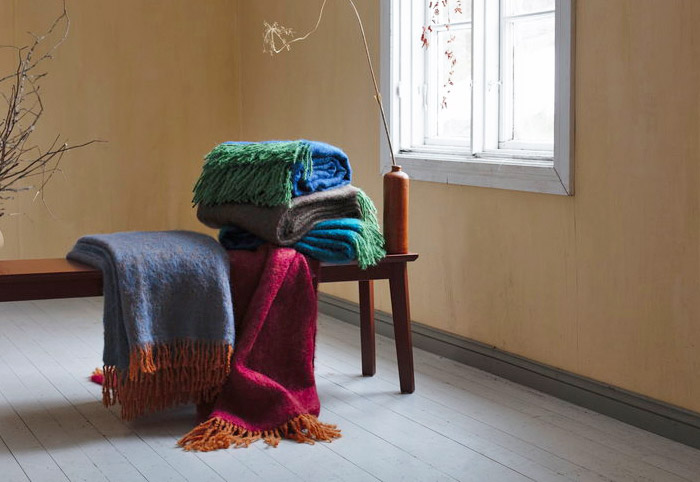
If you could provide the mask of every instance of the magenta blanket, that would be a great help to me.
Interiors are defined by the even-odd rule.
[[[313,362],[314,358],[317,310],[317,301],[310,270],[305,257],[293,249],[264,245],[254,252],[246,251],[234,251],[231,275],[237,338],[231,362],[231,370],[207,420],[196,427],[178,442],[186,450],[208,451],[235,446],[246,446],[260,439],[275,447],[283,437],[310,444],[319,440],[328,441],[340,437],[340,431],[335,426],[319,422],[320,402],[316,391]]]

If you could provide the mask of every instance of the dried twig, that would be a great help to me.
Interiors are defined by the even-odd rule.
[[[295,37],[295,33],[292,29],[285,27],[276,22],[272,24],[264,21],[263,44],[263,51],[272,55],[291,50],[291,45],[296,42],[304,40],[313,34],[318,29],[323,17],[325,7],[328,0],[323,0],[317,21],[314,27],[303,36]],[[354,12],[359,27],[365,50],[365,53],[375,93],[374,97],[377,103],[380,113],[391,157],[392,165],[396,165],[392,143],[387,121],[377,80],[369,50],[369,47],[361,17],[353,0],[347,0]]]
[[[430,37],[433,32],[432,24],[437,24],[442,8],[446,15],[446,19],[445,26],[446,30],[450,30],[451,20],[451,13],[459,14],[463,14],[462,4],[462,0],[433,0],[429,1],[428,8],[430,12],[430,22],[426,25],[422,27],[422,31],[420,39],[423,48],[428,48],[430,44]],[[442,109],[447,108],[447,100],[452,91],[454,84],[454,80],[455,68],[457,61],[452,45],[456,39],[455,35],[451,34],[446,43],[446,48],[444,55],[449,64],[450,69],[443,85],[444,92],[442,97],[441,104]]]
[[[4,203],[14,198],[15,193],[34,189],[44,202],[44,188],[56,172],[60,172],[59,165],[64,155],[69,151],[83,147],[98,141],[94,140],[70,146],[57,135],[47,148],[43,149],[32,141],[32,136],[44,111],[44,106],[40,93],[40,82],[48,73],[42,70],[46,61],[52,59],[55,52],[67,38],[70,26],[70,21],[64,1],[62,12],[54,21],[48,30],[42,35],[31,34],[33,39],[31,43],[20,47],[14,46],[0,46],[0,48],[15,49],[17,56],[17,66],[14,72],[0,77],[0,88],[8,86],[1,94],[7,109],[5,114],[0,120],[0,216],[4,215]],[[25,186],[24,182],[29,179],[38,179],[36,186]],[[45,45],[57,35],[61,36],[42,52]]]

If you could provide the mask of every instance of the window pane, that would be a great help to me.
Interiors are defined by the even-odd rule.
[[[521,145],[502,146],[514,148],[551,148],[554,143],[554,83],[555,79],[554,28],[554,13],[533,16],[511,18],[505,22],[503,61],[503,82],[501,142],[514,142]]]
[[[541,12],[554,11],[555,9],[555,0],[506,0],[504,16],[510,16],[523,15]]]
[[[436,45],[439,58],[436,80],[436,98],[432,101],[437,123],[437,137],[452,137],[469,138],[471,126],[471,92],[470,88],[471,74],[471,28],[454,28],[450,30],[438,32]],[[453,53],[450,59],[446,54],[449,50]],[[452,58],[457,62],[452,66]]]
[[[513,58],[514,62],[513,71],[514,86],[513,91],[513,140],[553,143],[554,115],[554,67],[555,63],[554,42],[554,17],[546,17],[526,21],[516,22],[513,27]]]

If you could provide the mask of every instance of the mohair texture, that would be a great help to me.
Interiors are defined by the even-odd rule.
[[[226,250],[255,250],[259,247],[268,242],[263,239],[235,225],[229,225],[219,229],[218,238],[220,243]]]
[[[228,249],[254,249],[265,241],[284,246],[290,246],[321,261],[338,263],[356,260],[362,269],[374,265],[385,256],[384,239],[379,228],[376,209],[370,198],[361,190],[349,185],[343,187],[293,199],[291,206],[266,208],[250,205],[228,204],[216,206],[198,206],[197,217],[205,224],[214,228],[222,228],[218,239]],[[319,223],[334,221],[319,228]],[[308,237],[316,229],[315,234]]]
[[[314,359],[317,311],[317,301],[310,270],[305,257],[293,249],[277,247],[267,244],[254,251],[235,251],[232,255],[233,269],[231,279],[237,325],[237,339],[236,350],[232,358],[230,372],[208,418],[177,442],[186,450],[208,451],[235,446],[246,446],[257,440],[262,439],[275,447],[283,437],[309,443],[319,440],[331,440],[340,436],[339,431],[333,426],[318,421],[320,406],[314,378]]]
[[[347,157],[343,151],[329,144],[313,141],[299,140],[297,141],[270,141],[257,143],[245,142],[228,142],[218,145],[206,156],[201,175],[194,187],[193,204],[212,206],[227,203],[246,203],[265,206],[290,205],[292,198],[339,187],[351,183],[351,168]]]
[[[360,267],[364,268],[375,264],[387,254],[383,248],[383,238],[375,237],[376,233],[365,229],[363,221],[353,218],[342,218],[319,222],[299,241],[292,246],[300,252],[320,261],[330,263],[346,263],[357,260]],[[228,250],[253,250],[266,242],[262,239],[235,226],[226,226],[219,231],[219,242]]]
[[[317,222],[329,219],[349,217],[362,219],[363,213],[358,198],[359,189],[350,185],[295,198],[289,206],[264,207],[251,204],[224,204],[216,206],[198,206],[197,217],[203,224],[216,229],[229,225],[235,225],[271,243],[281,246],[290,246],[301,239]]]
[[[103,400],[107,406],[119,402],[122,406],[122,417],[131,419],[143,413],[180,403],[202,401],[217,393],[227,372],[234,342],[234,326],[229,277],[229,260],[226,251],[211,237],[198,233],[183,231],[132,232],[87,236],[79,239],[67,257],[100,269],[103,274],[104,306],[104,369]]]
[[[339,219],[320,222],[299,241],[294,245],[295,249],[313,258],[330,263],[345,263],[356,260],[362,269],[374,265],[386,255],[383,245],[383,238],[375,232],[367,229],[361,220],[350,218]]]

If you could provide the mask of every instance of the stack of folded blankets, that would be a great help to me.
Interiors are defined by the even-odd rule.
[[[231,250],[243,249],[252,250],[265,243],[289,247],[321,261],[339,263],[356,260],[361,268],[372,266],[385,256],[384,241],[378,225],[375,208],[369,197],[361,190],[351,185],[351,169],[347,156],[339,148],[320,142],[300,140],[296,141],[242,142],[229,142],[218,145],[206,156],[201,175],[194,188],[194,202],[199,220],[209,227],[220,229],[219,240],[224,247]]]

